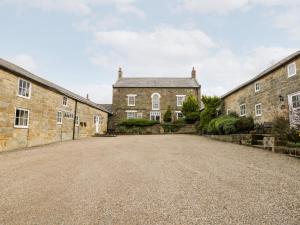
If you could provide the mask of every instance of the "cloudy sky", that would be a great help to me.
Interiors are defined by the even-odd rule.
[[[126,76],[189,76],[193,65],[197,70],[198,79],[202,85],[204,94],[211,95],[221,95],[242,82],[247,80],[287,55],[300,49],[300,0],[294,0],[150,0],[0,0],[0,23],[1,27],[0,40],[0,57],[13,62],[47,79],[84,96],[88,93],[92,100],[102,103],[111,103],[111,86],[116,80],[118,66],[122,67]]]

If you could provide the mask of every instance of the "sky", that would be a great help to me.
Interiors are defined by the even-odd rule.
[[[122,67],[125,77],[150,77],[186,77],[191,75],[192,66],[197,70],[197,79],[201,83],[203,95],[221,95],[247,80],[253,77],[279,60],[300,49],[300,0],[150,0],[13,0],[0,0],[0,57],[10,61],[44,78],[83,96],[89,95],[90,99],[98,103],[112,103],[112,84],[116,81],[118,68]]]

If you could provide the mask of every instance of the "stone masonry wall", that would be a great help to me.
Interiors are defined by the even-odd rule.
[[[228,109],[233,112],[240,113],[240,104],[246,104],[246,112],[247,116],[252,116],[257,123],[272,122],[274,116],[279,114],[288,117],[289,114],[288,97],[289,94],[295,93],[300,91],[300,58],[295,59],[297,67],[297,75],[288,78],[287,71],[287,65],[294,61],[292,61],[281,67],[277,69],[271,73],[248,85],[228,96],[224,100],[224,113],[226,113]],[[255,105],[260,103],[262,104],[262,116],[255,116]],[[255,83],[259,82],[261,86],[261,90],[259,92],[255,92]],[[283,102],[280,101],[279,96],[283,96],[284,100]]]
[[[118,124],[118,123],[127,118],[126,110],[135,110],[139,113],[143,113],[143,118],[150,119],[150,111],[156,111],[152,109],[152,100],[151,95],[154,93],[159,93],[161,96],[160,100],[160,104],[161,120],[169,105],[170,105],[173,117],[175,120],[175,111],[181,111],[181,107],[177,107],[177,99],[176,95],[186,95],[186,97],[189,95],[193,95],[198,98],[199,103],[201,100],[200,89],[194,88],[113,88],[113,113],[114,111],[113,120],[114,125]],[[133,94],[137,95],[136,98],[136,102],[135,106],[128,106],[128,101],[127,94]]]
[[[63,117],[62,125],[57,124],[57,111],[74,113],[75,109],[75,100],[68,98],[67,106],[62,105],[63,95],[54,91],[48,89],[31,81],[31,99],[22,98],[17,95],[19,77],[4,70],[0,69],[0,151],[10,150],[20,148],[46,144],[73,139],[73,127],[74,119]],[[93,118],[95,114],[103,116],[102,131],[106,131],[107,113],[78,102],[78,107],[77,112],[81,119],[87,122],[87,127],[83,128],[79,127],[77,129],[76,137],[79,138],[90,136],[95,133]],[[16,108],[21,108],[30,110],[29,117],[29,128],[14,128],[15,112]]]

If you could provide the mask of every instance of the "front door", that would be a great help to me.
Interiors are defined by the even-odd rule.
[[[296,93],[291,94],[288,96],[289,110],[289,114],[290,122],[291,126],[299,126],[300,124],[300,92],[296,92]]]

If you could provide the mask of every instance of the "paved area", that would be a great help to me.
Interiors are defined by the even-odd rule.
[[[210,140],[199,136],[179,135],[166,135],[162,136],[120,136],[116,138],[94,138],[34,148],[29,150],[0,154],[0,225],[14,225],[31,224],[45,225],[64,224],[112,224],[117,225],[126,224],[181,224],[185,225],[192,224],[210,225],[215,224],[240,224],[255,225],[268,224],[277,225],[300,224],[300,160],[262,150]]]

